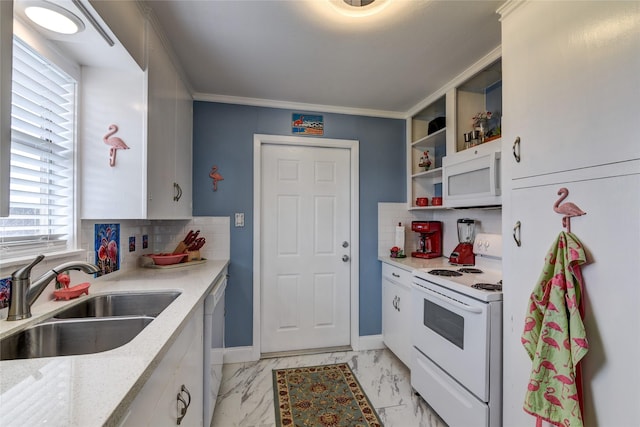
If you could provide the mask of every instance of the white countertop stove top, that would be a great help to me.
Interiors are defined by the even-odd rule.
[[[474,241],[474,250],[476,262],[474,266],[464,266],[452,265],[436,268],[421,268],[413,271],[413,275],[417,277],[479,300],[488,302],[493,301],[501,301],[503,297],[501,287],[500,290],[475,288],[474,285],[488,284],[490,288],[502,284],[501,256],[502,252],[502,236],[495,234],[478,234]],[[448,274],[455,274],[455,276],[431,274],[435,270],[440,270]]]

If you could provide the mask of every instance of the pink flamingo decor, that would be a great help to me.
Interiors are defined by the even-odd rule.
[[[116,156],[117,150],[122,149],[130,149],[127,145],[121,138],[112,136],[119,130],[117,125],[111,124],[108,129],[109,131],[103,138],[104,143],[110,146],[110,159],[109,163],[110,167],[114,167],[116,162]]]
[[[568,202],[561,204],[561,202],[567,198],[569,193],[568,189],[563,187],[559,189],[557,194],[561,196],[555,203],[553,207],[554,211],[559,214],[564,215],[562,219],[562,223],[569,233],[571,232],[570,225],[570,218],[572,217],[585,215],[587,213],[583,211],[576,205],[574,203]]]
[[[553,405],[563,408],[561,401],[555,396],[555,392],[556,392],[555,388],[551,387],[547,387],[543,397]]]
[[[217,191],[217,185],[218,181],[220,181],[224,180],[223,176],[219,173],[217,172],[218,168],[215,164],[211,170],[209,176],[213,181],[213,191]]]

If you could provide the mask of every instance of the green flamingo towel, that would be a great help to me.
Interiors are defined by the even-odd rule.
[[[546,256],[543,271],[531,294],[524,330],[521,340],[532,361],[532,368],[523,409],[537,418],[537,426],[544,420],[559,426],[582,427],[580,372],[577,365],[589,350],[580,306],[583,282],[580,267],[587,260],[581,243],[573,233],[561,232]]]

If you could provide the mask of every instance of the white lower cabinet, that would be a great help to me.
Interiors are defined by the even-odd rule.
[[[410,299],[411,291],[411,272],[386,263],[382,263],[382,326],[383,340],[386,346],[408,367],[410,367],[411,353],[411,333],[410,335],[411,307]]]
[[[130,412],[122,425],[134,427],[145,426],[203,426],[203,306],[200,305],[144,386],[130,407]]]

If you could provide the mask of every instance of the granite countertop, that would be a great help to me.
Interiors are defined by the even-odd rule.
[[[54,426],[109,426],[118,425],[126,414],[128,407],[179,334],[191,315],[213,289],[215,282],[228,264],[228,260],[209,260],[204,264],[172,269],[155,269],[141,268],[127,272],[111,274],[91,281],[90,296],[114,292],[166,290],[180,290],[182,294],[130,342],[123,346],[109,351],[86,355],[0,361],[0,405],[2,409],[1,426],[49,425]],[[56,301],[52,300],[34,307],[32,318],[20,321],[0,321],[0,338],[39,322],[78,300]]]
[[[416,258],[409,256],[405,258],[392,258],[388,256],[379,256],[378,260],[383,262],[408,271],[423,268],[428,268],[430,269],[448,267],[452,266],[448,262],[448,258],[444,257],[441,257],[429,259]]]

